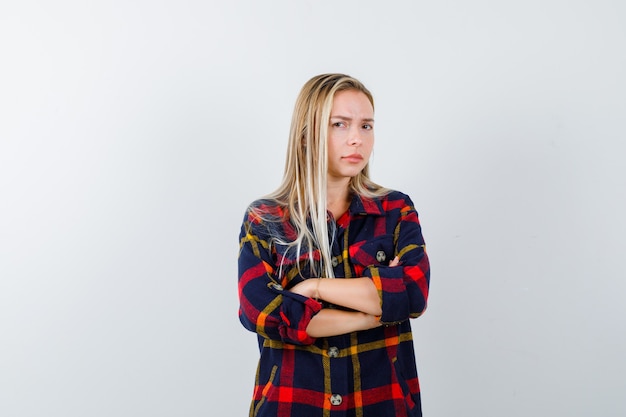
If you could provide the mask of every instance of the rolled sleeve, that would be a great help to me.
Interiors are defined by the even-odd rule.
[[[311,344],[316,340],[306,333],[306,329],[312,317],[321,310],[321,304],[310,298],[284,290],[276,275],[276,268],[272,261],[268,236],[264,236],[262,224],[255,223],[251,215],[247,214],[241,229],[240,240],[240,250],[238,260],[239,275],[238,288],[240,305],[239,310],[240,321],[246,329],[256,333],[265,338],[279,340],[285,343],[302,345]]]
[[[382,315],[380,321],[384,324],[395,324],[421,315],[426,310],[429,289],[430,267],[418,217],[411,200],[407,197],[394,233],[395,249],[400,262],[398,266],[370,265],[364,271],[364,276],[371,278],[378,291],[381,302]]]

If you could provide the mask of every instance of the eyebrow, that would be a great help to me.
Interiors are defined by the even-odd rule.
[[[349,117],[340,115],[332,115],[331,114],[330,119],[338,119],[348,121],[352,121],[353,119]],[[372,118],[363,118],[365,119],[361,119],[361,121],[366,122],[374,122],[374,119]]]

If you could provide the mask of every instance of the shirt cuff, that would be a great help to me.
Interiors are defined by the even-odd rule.
[[[409,300],[404,281],[404,272],[402,267],[370,266],[364,270],[364,276],[372,279],[380,297],[382,314],[380,320],[383,325],[388,325],[397,324],[406,320],[409,318],[410,308]]]

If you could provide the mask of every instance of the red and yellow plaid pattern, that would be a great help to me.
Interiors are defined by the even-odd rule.
[[[395,190],[384,197],[373,199],[355,196],[348,211],[336,222],[332,250],[334,272],[337,278],[370,277],[380,294],[383,327],[326,338],[312,338],[306,332],[306,327],[313,316],[323,308],[336,308],[287,291],[290,287],[310,277],[306,250],[297,255],[275,241],[278,235],[284,240],[293,240],[296,234],[284,209],[264,199],[254,202],[255,211],[248,210],[244,219],[240,236],[239,277],[240,319],[245,328],[258,334],[260,356],[250,413],[254,417],[335,417],[412,417],[421,416],[420,392],[409,319],[420,316],[426,308],[429,284],[429,265],[417,213],[409,197]],[[401,264],[390,268],[389,263],[395,256],[399,256]]]

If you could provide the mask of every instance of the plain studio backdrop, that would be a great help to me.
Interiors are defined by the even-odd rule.
[[[251,396],[258,353],[255,335],[244,330],[237,319],[237,261],[239,229],[247,203],[276,188],[281,179],[293,102],[304,81],[321,72],[345,72],[360,79],[375,93],[377,125],[372,171],[375,181],[410,194],[419,210],[432,264],[431,297],[427,314],[413,322],[425,416],[625,416],[626,276],[624,272],[626,193],[626,3],[620,0],[434,1],[40,1],[4,1],[0,6],[0,409],[2,417],[245,416]]]

